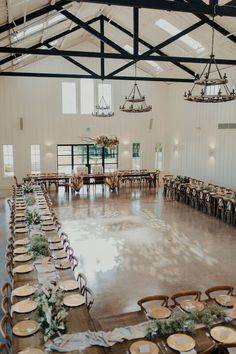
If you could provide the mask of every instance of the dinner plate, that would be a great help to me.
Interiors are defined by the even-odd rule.
[[[61,262],[59,261],[55,263],[55,268],[60,269],[62,270],[71,268],[71,263],[68,261],[66,261],[62,262],[64,261]]]
[[[54,236],[49,236],[48,238],[48,242],[51,243],[60,243],[61,241],[61,240],[58,235],[52,235]]]
[[[159,349],[155,343],[148,341],[144,340],[140,340],[135,342],[131,345],[129,350],[131,354],[138,354],[142,353],[151,354],[157,354],[159,353]]]
[[[44,354],[44,353],[41,349],[35,348],[27,348],[17,353],[18,354]]]
[[[79,294],[71,294],[73,295],[68,295],[64,297],[63,301],[64,305],[68,306],[69,307],[75,307],[83,305],[85,302],[85,297]]]
[[[50,249],[51,251],[56,250],[62,250],[64,248],[62,244],[60,243],[53,243],[50,245]]]
[[[54,231],[55,230],[55,226],[53,225],[43,226],[42,224],[42,230],[45,231]]]
[[[13,260],[17,262],[26,262],[32,259],[32,256],[29,254],[20,254],[16,256],[15,256]]]
[[[23,264],[25,265],[20,265],[14,268],[13,271],[15,273],[23,274],[26,273],[31,272],[33,270],[33,266],[28,264]]]
[[[79,288],[79,283],[75,280],[64,280],[66,281],[61,281],[59,284],[59,285],[62,290],[69,291],[75,290]]]
[[[47,226],[54,225],[52,218],[51,220],[49,219],[50,220],[46,220],[41,223],[42,226]]]
[[[190,336],[185,334],[179,333],[175,333],[177,334],[170,335],[167,339],[167,343],[169,347],[175,350],[180,351],[187,351],[191,350],[195,347],[195,343],[194,339]]]
[[[15,253],[13,254],[24,254],[28,252],[28,249],[25,247],[18,247],[16,248],[15,248],[13,252]]]
[[[228,344],[235,343],[236,341],[236,331],[233,329],[228,327],[222,326],[216,326],[210,330],[210,333],[213,339],[224,344]]]
[[[220,294],[215,297],[216,302],[221,305],[227,307],[233,307],[236,303],[236,296],[233,296],[224,294]]]
[[[19,212],[15,213],[15,215],[16,219],[17,217],[22,218],[20,217],[25,217],[25,213]]]
[[[14,246],[23,246],[28,244],[29,243],[29,239],[27,238],[21,238],[23,239],[19,239],[14,242]]]
[[[15,224],[15,229],[22,228],[26,228],[27,226],[25,222],[18,222],[16,223]]]
[[[35,333],[39,330],[39,325],[36,321],[30,320],[26,320],[16,323],[13,327],[13,333],[18,336],[23,336],[21,337],[29,336]]]
[[[204,308],[204,304],[199,301],[195,300],[184,300],[180,302],[180,307],[185,311],[189,312],[194,311],[198,311],[198,312],[203,310]]]
[[[52,255],[54,259],[60,259],[67,258],[67,254],[63,251],[59,251],[52,254]]]
[[[156,319],[162,319],[170,317],[171,313],[171,310],[168,308],[164,306],[160,306],[154,305],[147,308],[147,313],[148,317]]]
[[[28,313],[34,311],[37,307],[37,303],[34,301],[29,299],[25,299],[27,300],[20,301],[16,303],[12,306],[13,310],[14,311],[18,313]]]
[[[35,293],[36,289],[34,286],[27,284],[25,285],[24,285],[14,289],[13,292],[15,296],[23,297],[28,296],[29,296]]]
[[[26,228],[19,228],[15,229],[15,233],[27,233],[28,232],[28,228],[24,227]]]
[[[51,216],[49,215],[43,215],[40,217],[41,221],[50,220],[51,218]]]
[[[27,208],[24,206],[16,206],[15,210],[17,211],[15,212],[24,210]]]

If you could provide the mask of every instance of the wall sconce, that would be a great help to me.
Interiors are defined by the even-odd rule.
[[[209,150],[209,158],[215,158],[215,148],[214,147],[210,147]]]

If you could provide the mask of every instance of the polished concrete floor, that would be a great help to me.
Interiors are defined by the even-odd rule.
[[[170,295],[177,291],[185,289],[199,289],[203,291],[207,287],[219,284],[231,284],[236,286],[236,277],[235,273],[236,265],[236,228],[235,228],[195,210],[183,204],[162,199],[162,191],[123,191],[118,194],[97,188],[96,193],[92,190],[88,194],[86,189],[73,196],[65,194],[63,188],[58,194],[52,190],[51,196],[62,224],[62,230],[68,233],[72,246],[80,261],[79,270],[87,275],[89,286],[95,294],[95,302],[91,312],[95,316],[108,315],[137,309],[136,301],[141,297],[153,294],[165,294]],[[1,245],[1,267],[4,262],[2,245],[7,234],[7,226],[6,205],[2,199],[0,205]],[[1,283],[6,276],[2,274],[0,278]]]

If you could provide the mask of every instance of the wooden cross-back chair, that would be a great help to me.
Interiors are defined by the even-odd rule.
[[[153,301],[157,302],[156,301],[160,302],[160,305],[168,307],[168,303],[169,297],[165,295],[153,295],[145,297],[137,301],[137,303],[144,312],[146,312],[146,309],[144,305],[143,307],[143,304],[148,303]]]
[[[184,291],[173,294],[171,297],[172,300],[176,306],[179,306],[180,304],[178,300],[178,299],[183,298],[190,298],[194,300],[200,301],[201,297],[201,292],[197,290],[186,290],[188,291]]]
[[[219,292],[224,293],[227,295],[232,295],[234,290],[234,287],[229,285],[219,285],[217,286],[211,287],[205,290],[205,293],[210,300],[213,300],[215,298],[214,294]]]

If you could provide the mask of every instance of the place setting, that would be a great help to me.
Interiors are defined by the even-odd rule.
[[[187,352],[195,348],[195,340],[190,336],[186,334],[180,333],[176,333],[169,336],[166,341],[168,346],[173,349],[180,352]]]
[[[64,270],[72,268],[71,267],[71,263],[69,261],[65,260],[66,261],[59,261],[55,262],[55,268],[60,270]]]
[[[232,306],[236,305],[236,296],[229,295],[225,294],[220,294],[215,297],[215,300],[219,305],[227,307],[234,307]]]
[[[64,280],[66,281],[61,281],[59,282],[59,286],[62,290],[67,291],[72,291],[78,289],[79,289],[79,283],[75,280]]]
[[[52,253],[52,257],[55,259],[62,259],[67,258],[67,254],[63,251],[59,251],[61,250],[54,252]]]
[[[195,300],[184,300],[180,302],[180,306],[183,310],[187,312],[196,311],[202,311],[204,308],[205,307],[203,303],[199,301]]]
[[[159,354],[159,350],[158,346],[154,343],[146,340],[141,340],[137,341],[134,341],[136,342],[132,343],[129,349],[130,354],[139,354],[143,353],[150,354]]]
[[[24,265],[15,266],[17,267],[13,268],[13,274],[17,274],[15,273],[22,274],[28,273],[32,271],[33,271],[34,268],[33,268],[32,264],[22,264]]]
[[[27,248],[23,246],[21,247],[16,247],[13,252],[15,254],[23,254],[28,253],[28,248]]]
[[[25,349],[20,351],[21,352],[16,353],[19,354],[44,354],[45,352],[38,348],[31,348],[29,347]]]
[[[22,227],[24,228],[16,228],[15,231],[16,234],[27,233],[28,233],[29,229],[26,227]]]
[[[25,300],[23,300],[18,302],[13,305],[12,306],[12,313],[13,311],[20,314],[26,313],[29,313],[33,311],[37,308],[37,303],[29,298]]]
[[[16,296],[21,297],[25,297],[30,296],[34,294],[36,290],[36,286],[34,286],[29,284],[25,284],[25,285],[18,287],[13,290],[13,295]]]
[[[148,307],[147,306],[146,313],[149,318],[156,319],[165,319],[170,317],[172,312],[171,311],[170,309],[164,306],[153,305]]]
[[[212,338],[218,342],[225,344],[229,344],[236,343],[236,333],[235,329],[229,327],[223,326],[216,326],[210,330],[210,334]]]
[[[33,320],[25,320],[18,322],[13,326],[12,330],[14,335],[21,337],[25,337],[30,336],[35,333],[39,330],[39,323]]]
[[[19,239],[14,242],[14,246],[24,246],[28,244],[29,243],[29,239],[27,238],[21,238],[23,239]]]
[[[16,256],[13,258],[14,263],[15,262],[26,262],[30,260],[32,260],[32,255],[30,254],[20,254]]]
[[[69,295],[66,295],[63,300],[64,305],[66,305],[68,307],[77,307],[82,305],[85,304],[85,297],[83,295],[79,294],[73,294]]]

